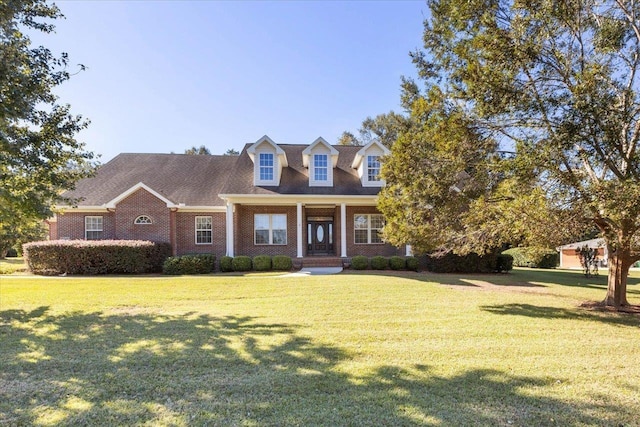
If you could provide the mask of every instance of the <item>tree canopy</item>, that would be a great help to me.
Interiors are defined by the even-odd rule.
[[[33,46],[26,32],[33,31],[48,33],[55,31],[51,21],[63,17],[58,7],[43,0],[0,1],[0,106],[0,232],[3,236],[12,235],[7,230],[20,230],[19,221],[31,222],[51,215],[51,205],[60,200],[60,194],[65,190],[72,189],[78,180],[92,173],[94,154],[85,150],[85,145],[76,139],[76,134],[88,125],[88,121],[79,116],[72,115],[70,105],[59,103],[53,89],[70,78],[69,59],[66,53],[56,56],[48,49],[42,46]],[[3,237],[2,247],[7,246],[7,239]]]
[[[360,137],[356,137],[353,133],[346,131],[341,135],[338,141],[338,145],[365,145],[373,140],[377,140],[386,146],[390,148],[397,139],[400,133],[407,126],[407,118],[403,115],[391,111],[388,113],[380,114],[375,117],[367,117],[362,123],[358,131]]]
[[[202,145],[199,147],[192,146],[191,148],[185,150],[184,154],[191,155],[211,155],[210,151],[206,146]]]
[[[626,306],[626,279],[630,265],[640,258],[637,233],[640,228],[640,167],[638,151],[640,136],[640,97],[638,90],[640,55],[640,3],[633,1],[575,1],[429,0],[430,17],[425,21],[424,48],[411,54],[419,72],[420,84],[405,78],[402,99],[411,112],[411,126],[401,134],[383,173],[389,184],[382,197],[381,207],[390,218],[386,232],[391,240],[402,235],[417,246],[427,247],[455,243],[459,251],[483,249],[482,240],[495,244],[519,237],[521,241],[545,241],[593,226],[597,227],[608,246],[609,279],[606,305]],[[429,233],[422,235],[416,230],[403,230],[393,216],[408,206],[410,189],[425,188],[441,198],[425,204],[424,193],[404,215],[422,215]],[[396,161],[411,151],[435,146],[435,151],[422,152],[425,161],[413,170]],[[452,169],[445,167],[448,154],[460,149],[464,165],[452,163]],[[472,183],[469,190],[452,185],[457,176]],[[437,221],[450,213],[457,223],[440,225]],[[412,176],[410,183],[400,179],[403,166]],[[438,240],[436,230],[452,231]],[[441,98],[441,107],[433,103],[434,92]],[[428,130],[429,125],[442,128],[438,134]]]

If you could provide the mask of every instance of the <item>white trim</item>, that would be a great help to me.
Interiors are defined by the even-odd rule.
[[[390,154],[390,150],[377,140],[372,140],[371,142],[361,148],[356,154],[352,163],[351,167],[354,169],[358,169],[363,159],[367,154],[370,148],[374,146],[374,145],[378,147],[383,153],[382,155],[386,155]]]
[[[329,151],[328,155],[332,158],[332,165],[334,169],[337,165],[339,153],[338,150],[321,137],[319,137],[312,143],[302,152],[303,158],[303,167],[309,167],[310,163],[309,161],[311,154],[316,154],[312,152],[315,150],[316,146],[321,144],[325,146]]]
[[[324,205],[328,204],[337,205],[335,204],[345,203],[351,206],[376,206],[377,202],[377,196],[367,195],[284,195],[280,196],[276,195],[260,195],[238,194],[219,194],[220,198],[229,202],[240,204],[261,205],[265,204],[270,205],[295,205],[300,202],[307,206],[312,206],[318,204]]]
[[[384,244],[384,241],[377,242],[373,242],[374,230],[382,230],[382,228],[378,229],[372,227],[372,217],[377,216],[382,217],[384,227],[384,217],[382,214],[370,213],[355,213],[353,216],[353,231],[354,229],[353,237],[354,237],[353,241],[354,245],[377,245]],[[357,242],[356,230],[364,230],[356,228],[356,222],[355,218],[358,216],[367,216],[367,242]]]
[[[85,216],[84,217],[84,239],[87,240],[101,240],[99,239],[88,239],[87,236],[87,232],[97,232],[104,233],[104,217],[101,215],[87,215]],[[92,219],[99,218],[100,220],[100,229],[96,229],[88,230],[87,225],[87,219],[89,219],[90,218],[94,218]],[[101,237],[103,237],[102,234]]]
[[[226,255],[232,257],[234,256],[234,220],[234,207],[233,203],[228,202],[226,208]]]
[[[346,226],[346,204],[341,202],[340,209],[340,227],[341,233],[340,231],[341,239],[341,257],[346,258],[347,256],[347,249]]]
[[[150,215],[145,214],[141,214],[143,215],[140,215],[134,219],[134,225],[150,225],[154,224],[154,222]],[[141,218],[144,217],[148,219],[150,221],[148,222],[139,222],[137,221]]]
[[[302,228],[303,230],[302,209],[302,203],[298,202],[296,205],[296,230],[297,234],[296,238],[297,242],[297,258],[303,258],[303,233]]]
[[[115,209],[117,204],[124,199],[142,188],[166,204],[168,208],[180,207],[176,204],[149,187],[145,183],[140,182],[133,186],[115,198],[103,205],[107,208]]]
[[[285,213],[254,213],[253,230],[253,235],[254,239],[253,242],[254,246],[286,246],[289,240],[288,231],[288,215]],[[255,218],[258,216],[267,216],[269,221],[268,236],[268,243],[256,243],[256,222]],[[285,239],[284,243],[273,243],[274,239],[274,235],[273,234],[275,230],[282,230],[280,229],[274,229],[273,224],[273,216],[284,216],[285,220]]]
[[[103,205],[101,206],[76,206],[78,207],[70,206],[57,206],[52,209],[58,210],[58,214],[64,215],[65,212],[71,211],[81,213],[87,213],[94,212],[107,213],[110,211]]]
[[[176,208],[176,212],[181,213],[196,213],[200,212],[207,213],[205,212],[216,213],[222,213],[226,212],[226,206],[188,206],[186,207],[182,207]]]
[[[194,219],[194,243],[197,245],[212,245],[213,243],[213,217],[210,215],[201,215],[199,216],[195,216]],[[211,233],[211,241],[209,242],[203,242],[199,243],[198,240],[198,231],[210,231]],[[211,227],[210,229],[198,228],[198,219],[201,218],[208,218],[210,222]]]

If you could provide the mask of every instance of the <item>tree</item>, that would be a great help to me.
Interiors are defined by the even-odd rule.
[[[603,304],[618,307],[627,305],[626,286],[629,267],[640,258],[638,235],[640,224],[640,159],[638,151],[640,136],[640,95],[638,82],[640,71],[640,3],[625,0],[581,1],[427,0],[431,15],[425,22],[424,49],[412,54],[425,89],[419,90],[415,82],[405,78],[403,100],[414,112],[433,87],[438,87],[447,101],[469,120],[470,125],[482,140],[492,139],[515,153],[507,162],[515,180],[506,180],[513,185],[532,185],[531,190],[548,209],[533,211],[539,213],[548,211],[573,220],[585,228],[595,224],[608,246],[608,291]],[[485,216],[491,211],[498,218],[508,218],[514,204],[524,199],[512,194],[505,198],[494,192],[505,188],[503,183],[475,200],[474,207],[482,206],[488,211],[478,215],[474,209],[460,220],[467,229],[482,228],[472,215]],[[526,233],[541,238],[541,229],[531,222]],[[387,170],[387,179],[393,189],[396,176]],[[413,128],[400,138],[408,138],[417,131]],[[498,235],[503,229],[483,231]],[[546,230],[547,236],[562,229]],[[509,236],[495,236],[500,241]]]
[[[70,78],[68,56],[64,53],[58,58],[43,46],[33,47],[29,38],[23,31],[39,31],[50,34],[55,28],[49,21],[63,17],[57,6],[47,4],[44,0],[0,1],[0,106],[0,207],[0,230],[18,230],[38,219],[44,219],[51,215],[51,204],[62,200],[60,194],[65,190],[72,189],[77,181],[91,174],[95,165],[90,164],[94,154],[84,150],[84,144],[75,140],[75,135],[88,125],[88,121],[71,114],[70,105],[60,105],[53,89]],[[2,247],[9,243],[3,239]]]
[[[198,148],[197,149],[194,145],[190,148],[185,150],[184,154],[191,155],[211,155],[210,151],[206,146],[202,145]]]
[[[240,152],[232,148],[230,148],[223,154],[226,156],[239,156]]]
[[[368,116],[362,123],[358,132],[361,137],[356,137],[353,133],[346,131],[342,134],[338,141],[338,145],[365,145],[375,139],[379,141],[386,146],[390,148],[397,139],[399,134],[407,125],[407,118],[400,114],[391,111],[385,114],[380,114],[373,118]]]

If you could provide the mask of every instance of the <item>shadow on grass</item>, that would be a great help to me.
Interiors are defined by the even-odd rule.
[[[580,308],[570,309],[555,307],[538,306],[527,304],[521,304],[513,303],[509,304],[486,306],[480,306],[481,309],[494,314],[507,315],[515,315],[535,318],[579,320],[596,321],[615,325],[636,327],[640,326],[640,319],[636,316],[620,313],[613,314],[609,313],[605,314]]]
[[[359,375],[348,373],[342,363],[350,361],[351,356],[340,348],[313,341],[299,334],[295,325],[263,323],[252,317],[214,317],[192,313],[174,316],[131,311],[116,314],[80,313],[52,314],[46,306],[32,311],[10,310],[0,312],[0,424],[13,425],[53,424],[58,425],[130,425],[134,424],[191,425],[377,425],[411,426],[441,424],[450,425],[589,425],[601,423],[604,417],[614,420],[633,420],[635,415],[616,402],[600,398],[603,403],[593,406],[541,396],[540,389],[557,387],[557,380],[515,376],[496,370],[470,370],[451,377],[436,376],[430,367],[419,365],[406,368],[383,366]]]

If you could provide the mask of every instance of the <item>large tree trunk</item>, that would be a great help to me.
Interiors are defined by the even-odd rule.
[[[602,302],[606,306],[612,306],[618,308],[629,305],[627,298],[627,278],[629,270],[632,264],[631,255],[631,251],[629,247],[622,247],[612,248],[611,245],[607,245],[608,249],[608,286],[606,299]]]

